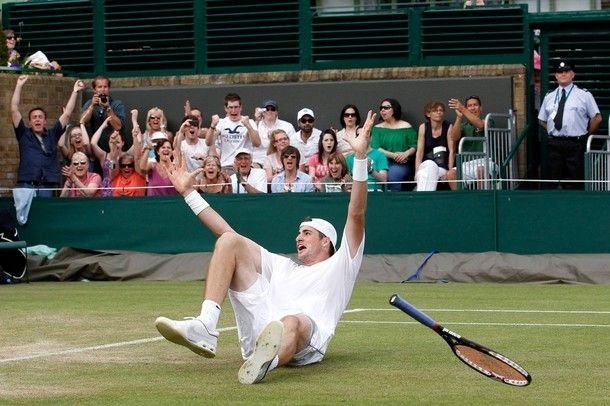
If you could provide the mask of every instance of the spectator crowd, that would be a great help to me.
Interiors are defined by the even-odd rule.
[[[128,110],[122,101],[112,96],[110,77],[98,76],[91,81],[92,95],[82,106],[78,123],[68,123],[76,104],[77,94],[85,89],[85,84],[78,79],[62,114],[53,127],[47,128],[47,116],[43,107],[35,107],[27,113],[27,126],[18,107],[29,76],[21,75],[17,80],[11,103],[11,113],[20,152],[17,188],[32,189],[35,196],[89,197],[174,195],[176,191],[168,177],[172,167],[184,165],[190,172],[198,170],[196,189],[202,193],[348,192],[352,186],[353,153],[345,138],[360,134],[362,115],[356,104],[348,103],[337,109],[337,125],[322,129],[316,127],[316,114],[312,106],[304,106],[297,112],[295,126],[285,117],[280,118],[280,106],[276,100],[266,99],[249,116],[238,93],[227,93],[224,99],[224,114],[212,113],[206,127],[203,111],[186,100],[180,126],[171,132],[163,108],[156,106],[146,111],[144,126],[140,126],[138,109]],[[401,104],[394,98],[383,98],[378,105],[378,121],[372,130],[370,147],[367,153],[369,191],[435,191],[440,185],[451,190],[457,189],[456,151],[461,138],[484,137],[483,105],[480,97],[470,96],[463,99],[432,100],[422,108],[422,122],[416,126],[405,120]],[[478,182],[492,171],[495,164],[484,159],[461,163],[462,181],[471,183]],[[562,61],[556,71],[561,84],[566,71],[573,73],[573,64]],[[595,122],[601,121],[594,99],[589,98],[590,114]],[[447,108],[454,111],[454,121],[446,119]],[[587,132],[579,129],[579,136]],[[132,130],[127,131],[129,120]]]

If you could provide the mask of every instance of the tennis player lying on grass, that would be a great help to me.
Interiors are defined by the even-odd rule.
[[[358,137],[346,139],[355,151],[353,184],[341,246],[336,250],[337,232],[330,222],[317,218],[304,220],[300,225],[296,238],[296,248],[299,264],[289,258],[271,253],[253,241],[237,233],[193,188],[193,182],[200,169],[188,174],[183,165],[170,173],[171,181],[200,220],[218,237],[208,269],[204,299],[199,316],[178,321],[159,316],[155,322],[157,329],[169,341],[185,346],[197,354],[210,358],[215,356],[218,336],[217,325],[223,301],[228,294],[234,309],[242,355],[245,361],[238,373],[240,383],[249,384],[260,382],[268,371],[283,365],[301,366],[322,361],[339,320],[349,301],[363,259],[365,214],[367,202],[367,151],[375,115],[370,110],[363,128]]]

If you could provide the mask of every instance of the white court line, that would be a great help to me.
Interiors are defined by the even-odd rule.
[[[568,314],[610,314],[610,311],[565,310],[521,310],[499,309],[442,309],[421,309],[422,311],[431,312],[465,312],[498,313],[545,313]],[[343,313],[353,313],[369,311],[379,312],[380,311],[400,311],[399,309],[387,308],[358,308],[347,310]]]
[[[480,326],[520,326],[543,327],[593,327],[610,328],[610,324],[578,324],[556,323],[511,323],[489,322],[443,322],[443,325],[457,325]],[[341,323],[362,324],[422,324],[416,321],[363,321],[341,320]]]
[[[54,356],[66,355],[106,349],[153,342],[163,340],[163,337],[158,336],[150,338],[127,341],[107,344],[95,346],[71,349],[61,351],[41,353],[18,357],[2,359],[0,359],[0,363],[28,360],[39,358],[44,358]],[[225,328],[218,329],[219,332],[234,330],[238,327],[234,326]]]
[[[57,356],[66,355],[126,346],[149,343],[162,340],[163,336],[150,338],[120,342],[88,347],[78,348],[54,352],[41,353],[18,357],[0,359],[0,364],[5,363]],[[573,324],[551,323],[517,323],[469,322],[446,322],[447,325],[510,326],[545,327],[582,327],[605,328],[610,327],[610,325],[600,324]],[[487,312],[510,313],[550,313],[583,314],[610,314],[610,312],[604,311],[564,311],[542,310],[510,310],[500,309],[496,310],[484,309],[424,309],[425,311],[454,312]],[[341,320],[340,323],[385,324],[420,324],[419,322],[413,321],[353,321]],[[357,308],[345,310],[344,314],[363,312],[396,311],[401,310],[389,308]],[[235,330],[236,326],[219,329],[219,331],[226,331]]]

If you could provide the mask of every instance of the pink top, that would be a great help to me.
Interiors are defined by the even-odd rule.
[[[320,163],[319,154],[317,153],[310,157],[308,164],[308,168],[315,168],[315,182],[319,181],[328,175],[328,165],[321,162]]]
[[[169,178],[165,178],[161,176],[157,169],[157,165],[155,165],[150,172],[148,178],[148,187],[149,185],[147,196],[161,196],[176,195],[177,193],[174,187]]]
[[[95,193],[90,197],[97,197],[101,196],[101,192],[100,187],[102,180],[101,176],[99,174],[92,172],[87,172],[87,178],[85,182],[84,182],[87,186],[93,183],[97,185],[97,189]],[[78,190],[80,189],[73,184],[72,185],[68,192],[68,197],[86,197]]]

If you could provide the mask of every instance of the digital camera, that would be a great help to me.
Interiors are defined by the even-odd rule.
[[[104,104],[108,102],[108,96],[104,94],[103,94],[99,96],[100,102]]]

